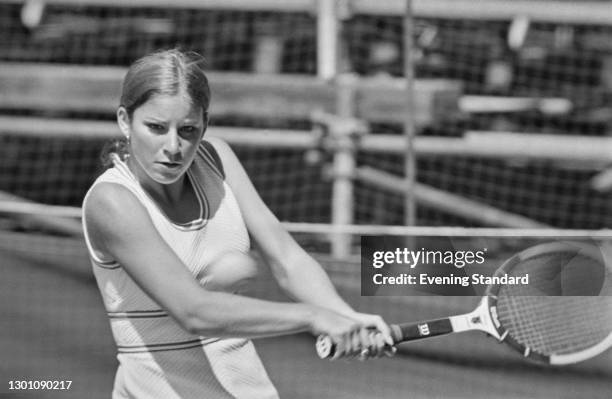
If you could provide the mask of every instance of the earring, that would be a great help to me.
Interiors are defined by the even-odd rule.
[[[126,138],[126,144],[124,156],[124,158],[126,161],[130,154],[131,139],[131,135],[127,135]]]

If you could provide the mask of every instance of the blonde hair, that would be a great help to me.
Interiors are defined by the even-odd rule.
[[[194,105],[202,107],[204,113],[208,111],[211,95],[208,80],[203,70],[204,58],[194,52],[183,52],[177,49],[172,49],[149,54],[135,61],[130,67],[123,81],[120,106],[124,107],[130,117],[137,108],[148,101],[154,95],[175,95],[181,93],[186,93]]]

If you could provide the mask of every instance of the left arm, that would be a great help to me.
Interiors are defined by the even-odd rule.
[[[360,321],[366,327],[374,327],[381,331],[388,344],[392,343],[389,327],[379,316],[357,313],[340,297],[323,269],[293,238],[282,226],[276,217],[265,204],[257,192],[241,164],[229,146],[221,140],[213,138],[207,138],[217,151],[223,163],[226,176],[226,181],[232,188],[242,212],[246,225],[260,251],[269,264],[275,278],[283,290],[292,298],[297,301],[324,307]]]

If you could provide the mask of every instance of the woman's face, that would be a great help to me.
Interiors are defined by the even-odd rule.
[[[160,184],[170,184],[179,180],[184,174],[192,163],[206,127],[207,120],[201,107],[193,106],[187,95],[157,95],[152,97],[145,103],[135,110],[130,121],[126,111],[119,109],[118,116],[119,124],[123,131],[127,130],[130,138],[130,165],[138,178],[142,182],[148,178]]]

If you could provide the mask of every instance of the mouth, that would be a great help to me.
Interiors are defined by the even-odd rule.
[[[167,168],[172,169],[177,169],[181,167],[182,165],[182,163],[178,162],[156,162],[161,165],[162,165]]]

